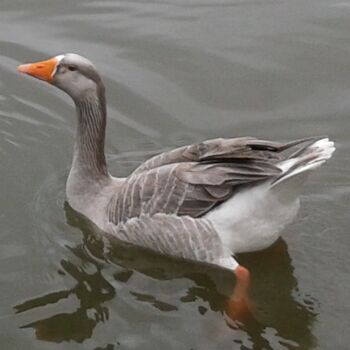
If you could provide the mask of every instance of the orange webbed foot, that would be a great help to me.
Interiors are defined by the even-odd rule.
[[[228,299],[226,307],[226,320],[230,327],[231,326],[236,327],[239,322],[244,322],[252,315],[253,305],[249,297],[248,292],[250,284],[250,272],[245,268],[239,265],[234,271],[236,278],[236,285],[233,292],[232,296]]]

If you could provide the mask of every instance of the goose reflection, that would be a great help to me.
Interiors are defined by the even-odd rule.
[[[224,314],[227,299],[235,285],[234,276],[228,271],[196,263],[191,263],[155,254],[144,249],[128,245],[98,233],[94,227],[65,203],[65,211],[68,225],[79,228],[83,235],[82,241],[75,246],[68,248],[79,261],[66,259],[60,262],[61,269],[58,273],[74,278],[75,286],[70,289],[58,291],[28,300],[15,306],[16,313],[22,313],[40,307],[48,306],[73,297],[79,303],[75,311],[68,313],[60,313],[25,324],[21,328],[34,328],[37,339],[54,342],[72,341],[81,342],[91,337],[97,324],[108,321],[109,315],[108,302],[118,297],[115,287],[116,284],[126,284],[136,271],[157,280],[189,279],[193,282],[191,286],[181,292],[174,304],[165,302],[150,293],[144,293],[139,290],[129,290],[135,302],[146,303],[163,312],[176,312],[181,304],[201,301],[198,311],[202,316],[210,310]],[[236,326],[248,334],[254,349],[275,349],[273,342],[279,343],[279,348],[309,348],[314,346],[314,338],[311,331],[316,314],[313,300],[309,298],[303,302],[299,301],[297,282],[293,274],[293,269],[286,245],[283,240],[279,240],[274,246],[262,252],[240,255],[239,259],[252,273],[252,283],[251,294],[256,307],[253,313],[242,323]],[[116,271],[107,278],[103,272],[104,268],[116,264]],[[246,347],[233,333],[233,341],[242,348]],[[223,320],[223,327],[227,327]]]
[[[113,299],[116,295],[114,287],[102,276],[102,265],[97,262],[94,258],[84,253],[83,246],[92,244],[98,246],[100,242],[96,241],[90,236],[84,234],[84,243],[76,246],[72,248],[68,247],[74,255],[81,259],[81,264],[78,265],[68,260],[61,260],[59,274],[68,276],[74,280],[76,284],[73,288],[50,293],[39,297],[28,300],[15,306],[16,313],[21,313],[33,309],[57,303],[65,299],[73,298],[77,299],[79,305],[75,311],[70,313],[59,313],[48,318],[38,320],[23,326],[20,328],[35,328],[37,339],[55,342],[72,341],[81,342],[86,339],[90,338],[97,323],[106,321],[109,315],[108,310],[103,304],[107,301]]]

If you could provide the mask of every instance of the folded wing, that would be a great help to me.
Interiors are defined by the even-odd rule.
[[[181,216],[187,215],[195,218],[202,216],[215,206],[230,198],[240,187],[276,177],[282,172],[275,164],[283,158],[281,152],[293,146],[312,139],[299,140],[288,143],[280,143],[249,138],[236,138],[234,139],[216,139],[193,145],[183,147],[155,156],[138,167],[126,180],[122,187],[109,204],[108,212],[110,221],[116,224],[126,221],[131,218],[147,215],[151,216],[157,213],[174,214]]]

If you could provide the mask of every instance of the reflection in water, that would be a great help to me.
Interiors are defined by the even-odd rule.
[[[286,243],[281,239],[270,248],[264,251],[247,254],[240,256],[240,262],[250,270],[252,274],[252,299],[256,302],[255,318],[248,321],[244,326],[244,328],[254,341],[255,349],[265,348],[269,348],[267,340],[272,348],[298,348],[309,349],[313,347],[315,341],[311,332],[313,323],[316,313],[313,309],[314,302],[310,297],[302,303],[299,301],[297,281],[293,275],[293,268]],[[274,338],[277,344],[273,346]]]
[[[234,286],[234,277],[230,272],[200,264],[191,263],[161,256],[137,247],[130,246],[111,238],[98,234],[92,225],[65,204],[66,217],[69,224],[80,229],[83,234],[83,241],[76,246],[68,248],[79,260],[79,265],[67,259],[60,262],[61,269],[58,273],[71,276],[76,283],[74,287],[31,299],[15,306],[16,312],[21,313],[40,307],[46,307],[72,297],[78,299],[78,306],[73,313],[59,313],[47,318],[43,318],[22,326],[22,328],[34,328],[38,339],[54,342],[71,341],[81,342],[92,337],[94,329],[98,323],[108,322],[109,312],[106,302],[118,297],[113,283],[128,283],[135,270],[158,280],[171,280],[179,278],[187,278],[194,282],[192,286],[182,291],[176,302],[183,303],[191,303],[197,300],[202,300],[209,306],[210,310],[221,313],[224,325],[224,311],[227,298]],[[233,331],[233,342],[242,349],[269,349],[280,348],[290,349],[302,347],[306,349],[313,347],[314,340],[310,330],[316,313],[312,309],[313,300],[305,301],[306,306],[296,300],[297,282],[293,275],[293,270],[285,241],[279,240],[273,247],[262,252],[242,255],[238,258],[242,264],[250,269],[252,276],[252,295],[256,308],[253,313],[245,323],[239,324]],[[129,291],[135,301],[148,304],[162,312],[178,312],[178,307],[160,300],[154,295],[138,291]],[[112,274],[113,282],[107,280],[103,270],[105,266],[115,264],[124,268]],[[237,329],[247,333],[249,340],[248,345],[235,336]],[[204,306],[198,306],[199,315],[205,315],[209,310]]]
[[[61,264],[63,271],[75,279],[77,283],[75,287],[69,290],[62,291],[51,293],[41,297],[32,299],[16,306],[17,312],[22,312],[34,308],[58,302],[63,299],[67,298],[73,293],[78,299],[80,304],[77,310],[71,313],[60,313],[48,318],[39,320],[23,326],[22,328],[30,327],[35,328],[37,338],[41,340],[45,340],[57,342],[73,340],[79,342],[91,337],[94,328],[98,322],[104,322],[108,317],[108,309],[102,304],[115,296],[114,288],[102,277],[100,269],[91,275],[81,268],[76,267],[68,261],[62,260]],[[93,310],[92,316],[89,310]]]
[[[35,308],[56,303],[73,295],[79,300],[79,307],[73,313],[60,313],[48,318],[39,320],[21,327],[26,328],[30,327],[35,328],[37,338],[41,340],[46,340],[56,342],[68,341],[73,340],[79,342],[91,337],[93,330],[98,322],[103,322],[109,318],[108,309],[102,304],[114,298],[116,293],[113,287],[103,276],[101,272],[101,266],[92,257],[82,254],[82,245],[78,245],[70,249],[73,254],[81,259],[82,263],[79,267],[68,260],[62,260],[60,264],[62,268],[58,273],[68,275],[76,281],[76,285],[70,289],[51,293],[37,298],[31,299],[15,306],[18,313],[26,311]],[[84,235],[84,240],[83,245],[87,245],[94,244],[89,235]],[[98,240],[95,244],[99,245]],[[94,267],[92,270],[91,265]]]

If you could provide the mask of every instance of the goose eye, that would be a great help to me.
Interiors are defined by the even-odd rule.
[[[70,65],[69,67],[68,65],[68,70],[72,71],[76,71],[77,69],[77,67]]]

